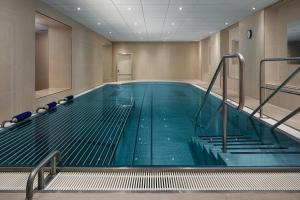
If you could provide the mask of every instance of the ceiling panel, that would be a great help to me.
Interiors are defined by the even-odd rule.
[[[262,9],[278,1],[279,0],[41,0],[78,22],[88,27],[98,33],[103,35],[113,41],[197,41],[234,23],[252,14],[258,10]],[[255,6],[255,10],[251,9]]]

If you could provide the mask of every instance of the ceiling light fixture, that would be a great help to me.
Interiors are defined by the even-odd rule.
[[[130,11],[133,9],[130,7],[128,7],[127,10]]]
[[[175,22],[172,22],[171,25],[174,26],[175,24]]]
[[[97,25],[101,25],[101,22],[97,22]]]
[[[183,9],[183,7],[179,7],[179,10],[182,11]]]
[[[256,10],[256,8],[254,7],[252,7],[252,10]]]
[[[82,9],[79,7],[77,7],[77,11],[80,11]]]
[[[112,32],[109,32],[109,34],[112,34]]]
[[[225,21],[225,25],[228,25],[230,23],[226,22]]]

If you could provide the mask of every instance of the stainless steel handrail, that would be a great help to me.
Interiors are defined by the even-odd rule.
[[[36,166],[30,174],[27,181],[26,190],[26,199],[31,200],[33,197],[33,186],[34,180],[37,174],[38,174],[38,189],[44,189],[45,185],[44,170],[45,165],[49,163],[51,160],[51,164],[50,175],[53,176],[57,174],[56,166],[59,161],[60,157],[60,153],[59,151],[55,151],[51,153]]]
[[[264,66],[264,63],[269,62],[275,62],[292,61],[300,61],[300,57],[291,57],[289,58],[267,58],[260,61],[260,69],[259,82],[259,86],[260,94],[259,92],[260,105],[262,104],[264,96],[262,92],[262,90],[265,86],[265,80],[263,84],[263,75],[262,70]],[[264,117],[263,116],[263,109],[262,107],[259,109],[260,113],[260,118]],[[251,114],[252,117],[258,110]],[[279,90],[276,92],[277,93]]]
[[[195,119],[195,126],[197,126],[197,121],[202,110],[207,100],[215,82],[222,68],[223,70],[223,152],[227,152],[227,111],[228,113],[227,106],[228,101],[227,88],[227,78],[228,66],[226,65],[226,61],[227,59],[236,58],[239,60],[239,104],[237,108],[238,110],[242,110],[244,106],[245,102],[244,83],[244,69],[245,61],[243,55],[239,53],[234,53],[236,54],[225,54],[222,58],[214,75],[207,90],[203,100],[196,114]]]
[[[300,107],[299,107],[296,109],[288,115],[279,121],[275,124],[273,125],[271,129],[275,129],[276,128],[291,118],[295,115],[300,112]]]
[[[251,113],[250,117],[253,117],[254,116],[256,112],[260,111],[260,117],[262,117],[262,107],[274,97],[286,84],[300,72],[300,66],[291,74],[290,74],[288,78],[281,84],[280,85],[276,90],[274,90],[272,94],[267,97],[269,98],[266,98],[263,102],[260,102],[260,105]],[[261,101],[261,97],[260,100]]]

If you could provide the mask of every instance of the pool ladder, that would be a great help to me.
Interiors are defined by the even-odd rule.
[[[285,92],[290,94],[299,95],[300,95],[300,93],[294,92],[288,91],[290,90],[285,89],[286,84],[296,76],[300,71],[300,66],[289,75],[275,90],[271,87],[267,87],[263,75],[264,63],[269,62],[273,62],[294,61],[300,61],[300,57],[292,57],[290,58],[269,58],[261,60],[260,65],[260,81],[259,85],[260,95],[259,93],[260,99],[260,105],[251,113],[250,117],[253,117],[259,110],[259,117],[262,118],[263,116],[263,106],[268,102],[279,92]],[[272,130],[276,128],[300,112],[300,106],[297,108],[285,117],[272,126]],[[274,90],[265,100],[265,89]],[[264,89],[264,93],[263,91],[262,89]]]
[[[223,112],[223,127],[222,148],[223,152],[227,152],[227,127],[228,121],[227,117],[228,111],[227,105],[231,103],[228,100],[228,88],[227,84],[228,66],[226,63],[227,58],[228,59],[238,59],[239,63],[239,104],[237,108],[237,110],[242,110],[244,106],[245,102],[244,81],[244,71],[245,61],[243,55],[239,53],[234,53],[236,54],[225,54],[222,58],[219,64],[207,90],[203,100],[196,114],[195,119],[195,130],[198,125],[197,122],[200,114],[204,106],[207,101],[212,89],[214,84],[216,81],[218,76],[222,69],[223,69],[223,82],[222,86],[223,92],[222,90],[223,96],[222,110]]]
[[[57,170],[56,165],[58,164],[60,157],[60,153],[59,151],[55,151],[51,153],[44,159],[33,169],[28,178],[26,186],[26,198],[27,200],[31,200],[33,197],[33,189],[34,181],[37,174],[38,176],[38,190],[41,190],[45,188],[45,179],[44,174],[45,170],[44,169],[46,165],[50,162],[51,162],[51,167],[49,176],[46,178],[50,178],[53,177],[57,174]]]

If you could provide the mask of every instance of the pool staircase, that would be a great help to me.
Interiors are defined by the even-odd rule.
[[[222,150],[222,137],[218,136],[204,136],[192,137],[191,141],[193,150],[195,151],[195,156],[199,163],[207,165],[225,166],[232,167],[272,167],[295,166],[295,167],[300,165],[300,149],[295,147],[284,146],[280,145],[275,142],[264,142],[254,136],[238,135],[232,136],[227,136],[227,152],[224,153]]]

